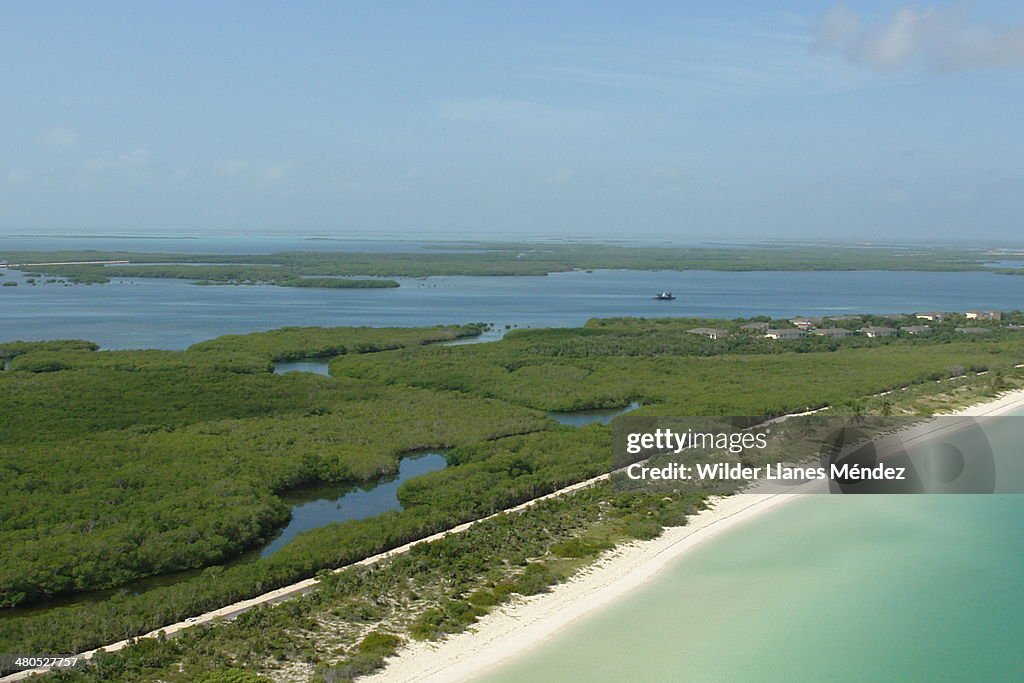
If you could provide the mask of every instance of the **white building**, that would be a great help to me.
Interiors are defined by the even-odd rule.
[[[798,317],[790,320],[790,322],[798,328],[806,330],[815,326],[822,322],[822,318],[802,317]]]
[[[689,333],[694,334],[702,335],[714,340],[725,338],[729,336],[729,332],[723,329],[709,328],[699,327],[701,328],[695,328],[688,330]]]
[[[967,311],[965,314],[965,318],[969,320],[980,320],[997,321],[1001,320],[1001,312],[997,311]]]
[[[798,339],[806,337],[807,333],[804,329],[769,329],[764,333],[766,338],[777,340],[787,340]]]
[[[870,326],[860,329],[861,333],[870,338],[874,338],[895,336],[897,332],[896,328],[887,327]]]

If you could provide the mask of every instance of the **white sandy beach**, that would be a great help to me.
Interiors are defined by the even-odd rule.
[[[742,494],[716,499],[709,509],[690,517],[686,526],[666,529],[658,539],[621,545],[566,583],[554,587],[550,593],[519,599],[494,611],[469,630],[436,643],[411,642],[378,673],[360,680],[376,682],[449,682],[470,680],[541,643],[555,634],[649,582],[668,565],[702,543],[726,531],[799,498],[807,493],[781,493],[773,495]],[[1024,389],[1007,393],[994,400],[974,405],[951,414],[958,416],[988,417],[1024,408]]]

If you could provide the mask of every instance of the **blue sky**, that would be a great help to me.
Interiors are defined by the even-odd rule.
[[[1024,210],[1024,5],[1014,1],[955,4],[845,3],[585,2],[3,3],[0,28],[0,229],[5,233],[177,233],[232,232],[497,238],[538,236],[699,239],[816,238],[859,240],[1017,239]]]

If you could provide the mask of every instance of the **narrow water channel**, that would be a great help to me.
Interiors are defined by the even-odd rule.
[[[553,411],[546,412],[548,417],[555,420],[562,424],[576,427],[580,427],[596,423],[604,425],[608,424],[616,417],[633,411],[640,407],[640,403],[635,401],[623,408],[599,409],[563,412]]]
[[[397,495],[398,488],[405,480],[446,467],[446,459],[441,451],[421,451],[408,454],[400,460],[398,473],[394,476],[360,484],[349,483],[326,484],[290,491],[280,496],[283,501],[291,506],[291,521],[262,547],[250,550],[223,564],[231,566],[268,557],[282,548],[299,534],[331,523],[363,519],[401,508]],[[20,616],[43,612],[49,609],[103,601],[120,592],[135,594],[190,579],[203,572],[201,568],[141,579],[116,588],[53,598],[37,605],[0,610],[0,618]],[[616,417],[640,408],[638,401],[623,408],[601,409],[564,412],[551,411],[546,414],[562,424],[580,427],[595,423],[608,424]],[[309,372],[328,376],[328,362],[319,358],[275,363],[275,374],[291,372]]]
[[[446,467],[445,455],[437,451],[425,451],[407,455],[400,461],[398,473],[394,477],[362,485],[329,484],[293,491],[280,496],[283,501],[291,506],[291,522],[259,552],[260,558],[268,557],[278,551],[300,533],[336,522],[369,518],[387,511],[402,509],[397,496],[397,491],[402,482],[413,477]]]
[[[401,508],[397,495],[398,488],[405,480],[446,467],[446,461],[442,452],[434,450],[410,452],[400,460],[398,474],[360,484],[326,484],[290,491],[280,496],[283,501],[292,506],[290,523],[262,547],[250,550],[222,564],[227,567],[254,561],[274,554],[300,533],[336,522],[364,519]],[[21,607],[0,609],[0,619],[38,614],[53,608],[100,602],[122,592],[137,594],[160,587],[174,584],[194,578],[203,572],[204,567],[140,579],[115,588],[55,597],[44,602]]]
[[[298,360],[274,362],[274,373],[279,375],[291,372],[306,372],[329,376],[329,359],[319,358],[306,358]],[[452,340],[433,342],[427,345],[450,346],[455,346],[484,343],[498,341],[504,336],[505,329],[493,328],[482,332],[479,336],[465,337]]]
[[[299,361],[285,361],[274,363],[274,374],[285,374],[291,372],[306,372],[329,376],[329,364],[327,360],[315,359],[308,359]]]

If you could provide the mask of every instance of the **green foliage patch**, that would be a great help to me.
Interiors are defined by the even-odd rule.
[[[10,651],[78,651],[150,629],[295,581],[500,510],[603,472],[610,467],[610,429],[597,425],[576,429],[559,426],[536,411],[620,407],[639,400],[642,413],[668,415],[773,415],[825,405],[843,406],[888,389],[910,385],[923,396],[934,381],[987,368],[1002,383],[1024,359],[1024,337],[1002,332],[983,338],[897,339],[893,342],[798,348],[776,345],[768,353],[707,344],[670,323],[622,319],[577,330],[543,330],[513,334],[499,343],[464,346],[424,345],[460,334],[460,329],[322,331],[303,327],[212,340],[175,356],[159,352],[100,352],[71,349],[21,349],[16,363],[55,357],[69,367],[48,372],[17,371],[0,374],[0,395],[12,408],[3,425],[0,542],[19,549],[17,562],[0,579],[9,603],[39,595],[121,583],[128,577],[220,562],[262,539],[283,520],[277,493],[308,482],[368,479],[394,470],[402,451],[447,445],[448,468],[406,481],[398,491],[404,509],[370,519],[328,525],[303,534],[266,560],[207,570],[195,577],[136,595],[116,595],[102,602],[0,621],[0,646]],[[424,546],[388,564],[407,574],[390,589],[430,596],[429,605],[410,596],[423,638],[459,629],[511,594],[540,592],[619,539],[655,537],[664,524],[681,524],[686,508],[636,495],[619,500],[605,491],[551,503],[557,519],[537,514],[549,526],[532,537],[522,529],[532,512],[511,523],[488,521],[483,532]],[[191,630],[179,640],[178,662],[190,637],[224,632],[226,650],[299,657],[268,623],[319,633],[312,615],[327,612],[348,625],[377,622],[393,603],[363,599],[376,591],[375,571],[346,571],[305,600],[247,614],[236,622],[239,630]],[[332,356],[330,378],[301,374],[275,376],[265,371],[268,360],[321,354]],[[349,648],[341,659],[320,658],[317,665],[353,673],[377,667],[383,657]],[[437,581],[434,589],[407,587],[416,571]]]

